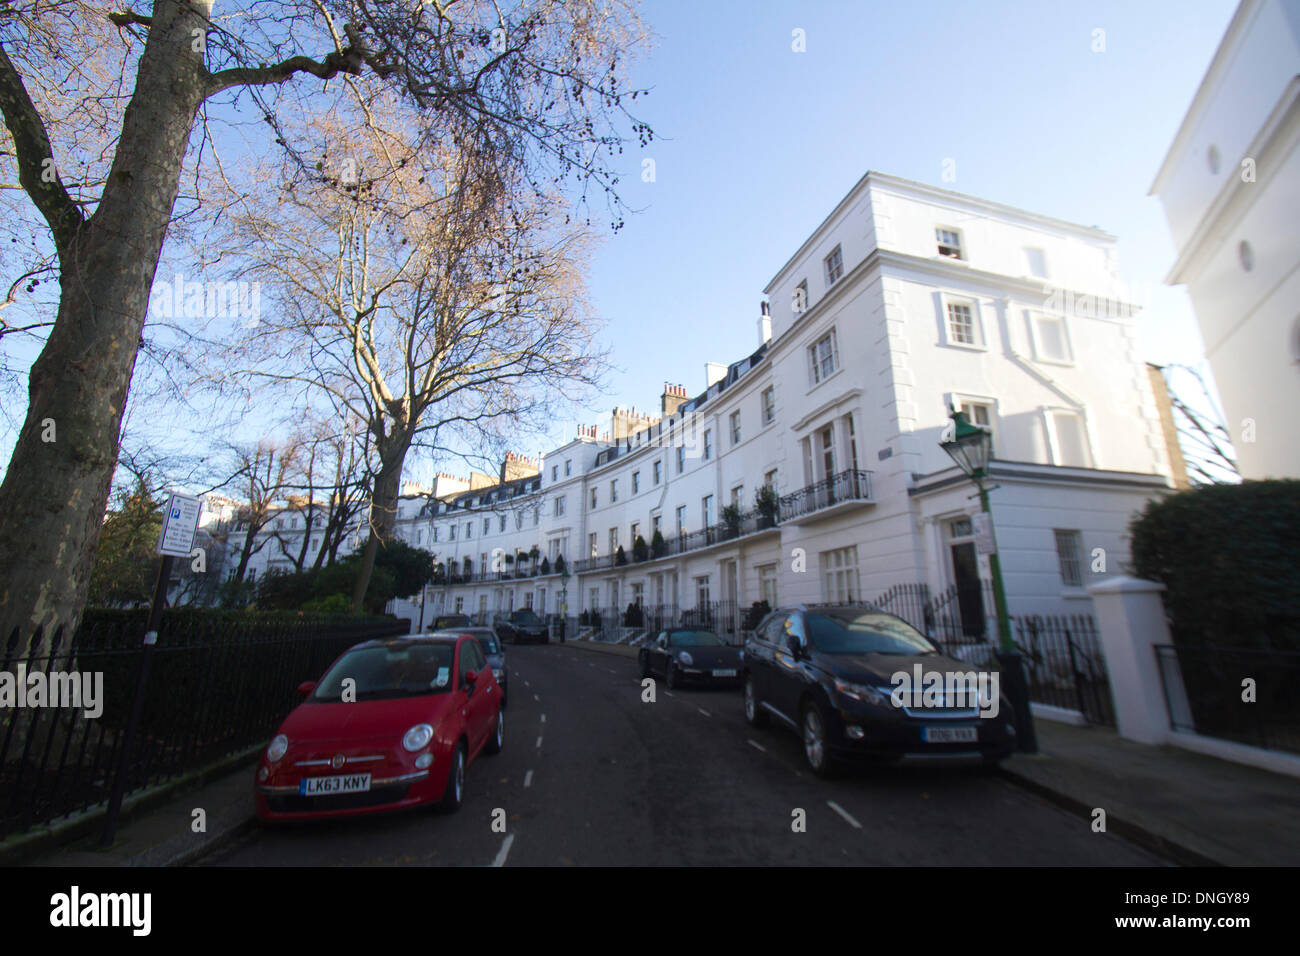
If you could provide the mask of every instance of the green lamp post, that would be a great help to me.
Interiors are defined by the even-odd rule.
[[[971,424],[962,411],[952,410],[950,425],[945,428],[939,444],[977,488],[983,513],[987,516],[988,532],[992,547],[989,555],[999,636],[999,649],[996,653],[1014,712],[1019,750],[1029,753],[1037,751],[1024,662],[1012,639],[1004,587],[988,495],[989,464],[992,458],[992,432],[988,428]]]

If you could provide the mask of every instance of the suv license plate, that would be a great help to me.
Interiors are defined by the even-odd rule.
[[[360,774],[304,778],[300,782],[300,795],[307,796],[342,794],[366,792],[370,791],[371,774]]]
[[[977,742],[978,738],[977,729],[972,727],[923,727],[922,732],[922,740],[929,743],[954,743]]]
[[[714,677],[735,677],[737,673],[735,669],[714,669],[712,673]]]

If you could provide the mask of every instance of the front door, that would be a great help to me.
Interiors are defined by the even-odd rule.
[[[951,551],[962,635],[983,639],[985,632],[985,620],[976,549],[974,541],[951,544]]]

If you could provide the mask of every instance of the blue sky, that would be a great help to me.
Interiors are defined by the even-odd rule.
[[[650,0],[642,13],[658,38],[633,75],[653,92],[637,109],[660,137],[646,149],[627,153],[624,199],[640,211],[602,245],[589,280],[618,371],[582,421],[601,424],[614,404],[655,412],[664,381],[682,382],[691,395],[703,390],[705,361],[732,362],[756,348],[759,305],[765,284],[865,171],[873,169],[1104,229],[1119,238],[1120,269],[1134,290],[1150,289],[1150,308],[1138,321],[1147,360],[1202,365],[1203,348],[1185,290],[1162,285],[1175,253],[1159,202],[1146,194],[1235,8],[1233,0],[1125,3],[931,2],[702,3]],[[655,160],[655,182],[640,180],[643,158]],[[942,182],[943,160],[955,159],[956,182]],[[793,30],[805,31],[806,53],[792,52]],[[1105,52],[1093,52],[1095,29],[1105,30]],[[574,437],[567,422],[550,436],[557,442]]]
[[[1151,303],[1137,321],[1145,359],[1198,366],[1211,377],[1186,291],[1163,285],[1175,254],[1159,201],[1146,194],[1235,8],[1235,0],[1040,2],[811,2],[646,0],[641,13],[656,39],[634,66],[633,83],[653,92],[633,105],[658,136],[648,148],[629,147],[623,155],[622,196],[635,209],[620,232],[606,235],[593,261],[589,284],[615,368],[606,392],[543,436],[521,437],[515,450],[537,455],[573,438],[579,423],[604,425],[615,404],[656,413],[664,381],[683,383],[691,395],[704,388],[704,362],[733,362],[756,348],[758,307],[768,281],[865,171],[873,169],[1104,229],[1119,238],[1120,267],[1137,300]],[[433,470],[465,471],[463,462],[419,463],[410,457],[407,477],[426,478]],[[7,461],[15,432],[0,428],[0,460]],[[641,180],[644,159],[655,160],[654,182]],[[942,180],[946,159],[955,161],[956,182]],[[803,30],[805,53],[792,50],[794,30]],[[1096,30],[1104,31],[1105,52],[1094,52]]]

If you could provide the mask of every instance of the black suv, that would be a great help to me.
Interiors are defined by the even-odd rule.
[[[515,643],[532,642],[547,643],[549,639],[548,625],[535,613],[529,609],[521,609],[510,613],[506,618],[495,623],[494,627],[501,640]]]
[[[804,606],[779,609],[763,618],[744,650],[745,717],[752,726],[764,726],[772,717],[802,736],[807,764],[818,776],[830,774],[838,760],[861,758],[884,760],[967,757],[995,763],[1015,750],[1015,733],[1011,707],[994,672],[976,673],[969,665],[945,656],[921,633],[900,618],[869,605]]]

